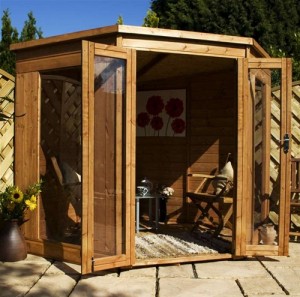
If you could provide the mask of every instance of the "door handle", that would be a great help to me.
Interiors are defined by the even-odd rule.
[[[288,153],[289,149],[289,143],[290,141],[289,134],[285,134],[284,136],[283,143],[283,149],[284,153]]]

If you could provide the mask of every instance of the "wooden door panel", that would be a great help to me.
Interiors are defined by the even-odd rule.
[[[235,255],[280,255],[287,254],[288,238],[288,209],[289,193],[290,175],[289,171],[290,165],[290,153],[283,150],[283,141],[286,135],[290,135],[290,120],[291,76],[289,59],[249,59],[241,59],[238,64],[239,76],[238,92],[239,96],[238,111],[238,168],[239,176],[237,184],[236,227],[235,235],[236,241]],[[263,233],[274,228],[278,235],[272,244],[264,242]],[[280,84],[280,88],[274,88],[274,81]]]

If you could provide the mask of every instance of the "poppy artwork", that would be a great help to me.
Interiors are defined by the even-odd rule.
[[[137,116],[136,120],[137,126],[137,136],[150,136],[173,137],[184,137],[186,134],[186,89],[181,89],[177,90],[167,90],[145,91],[138,92],[137,97]]]

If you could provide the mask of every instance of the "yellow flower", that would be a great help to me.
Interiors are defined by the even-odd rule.
[[[16,188],[12,190],[11,196],[11,200],[16,203],[20,203],[23,199],[23,193],[17,186]]]
[[[37,206],[37,200],[36,196],[32,195],[30,199],[26,200],[25,199],[25,203],[30,210],[31,211],[33,211]]]

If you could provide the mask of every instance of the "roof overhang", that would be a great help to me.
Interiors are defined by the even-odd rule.
[[[260,57],[269,57],[268,53],[252,38],[217,34],[198,32],[187,31],[144,27],[121,25],[114,25],[105,27],[71,33],[50,37],[34,40],[12,44],[10,48],[13,51],[19,51],[32,48],[46,46],[52,44],[58,44],[87,39],[93,39],[98,37],[127,35],[135,36],[135,38],[160,38],[169,39],[173,41],[180,42],[186,41],[193,42],[214,43],[220,46],[228,44],[243,47],[248,47]]]

